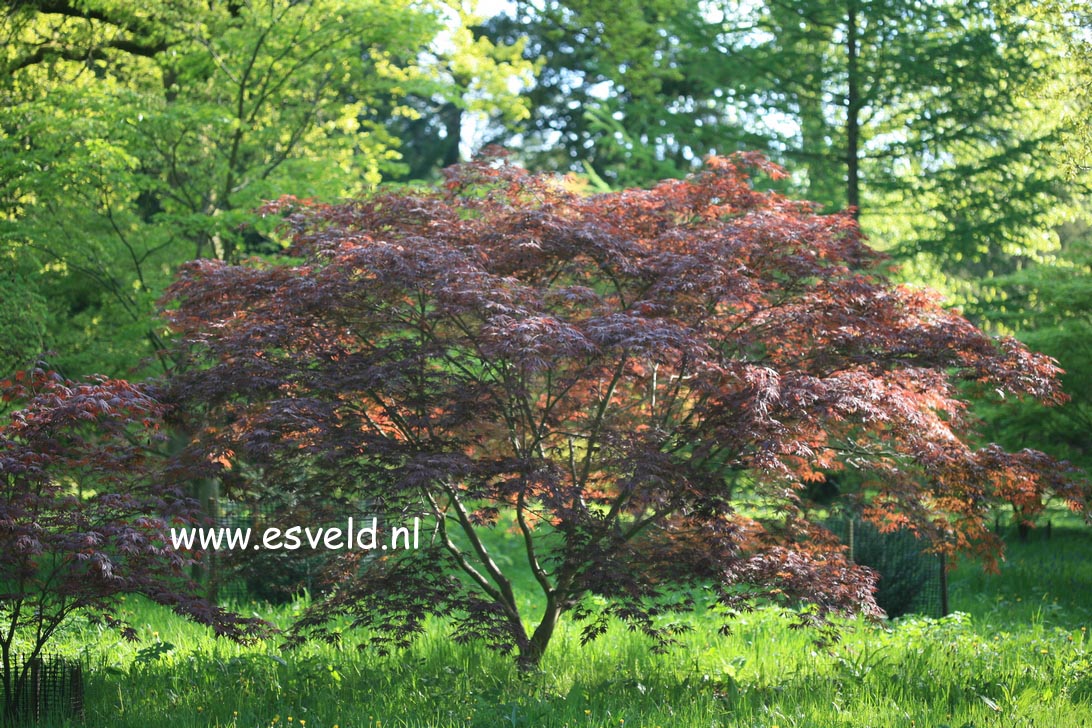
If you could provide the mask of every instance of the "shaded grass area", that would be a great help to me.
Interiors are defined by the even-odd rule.
[[[1005,556],[997,574],[986,573],[974,563],[962,565],[953,576],[951,584],[952,608],[972,614],[979,620],[996,624],[1002,628],[1018,629],[1020,625],[1038,621],[1079,626],[1092,624],[1092,530],[1071,514],[1054,512],[1049,517],[1050,528],[1042,524],[1031,531],[1026,542],[1017,539],[1015,529],[1004,531],[1007,541]]]
[[[579,628],[565,622],[537,675],[518,677],[509,658],[475,647],[453,645],[442,622],[430,624],[427,635],[411,649],[383,658],[366,651],[313,644],[295,652],[281,653],[275,640],[248,647],[235,646],[144,602],[130,601],[127,610],[143,641],[123,644],[113,633],[78,620],[69,625],[59,647],[84,659],[88,670],[86,705],[88,726],[218,726],[331,728],[398,726],[600,726],[778,726],[952,726],[1092,726],[1092,652],[1087,634],[1092,608],[1092,531],[1068,522],[1054,527],[1049,540],[1035,532],[1028,544],[1012,543],[999,575],[984,575],[975,564],[963,563],[952,575],[952,608],[959,612],[941,620],[910,617],[882,626],[847,621],[841,643],[818,648],[811,633],[789,629],[789,616],[771,608],[736,618],[731,636],[718,635],[719,620],[700,613],[686,617],[693,629],[666,655],[652,655],[648,641],[617,626],[588,646],[579,645]],[[284,608],[245,607],[275,622],[287,625],[299,604]]]

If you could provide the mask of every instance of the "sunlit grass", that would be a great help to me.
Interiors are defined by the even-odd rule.
[[[508,658],[478,647],[453,645],[443,623],[431,623],[425,637],[411,649],[383,658],[366,651],[313,644],[294,652],[281,652],[277,639],[244,648],[212,637],[210,633],[143,602],[132,600],[125,606],[142,639],[138,644],[123,643],[113,633],[78,620],[68,627],[57,647],[83,658],[87,667],[86,724],[167,728],[186,726],[304,727],[461,726],[625,727],[630,726],[817,726],[1052,726],[1092,726],[1092,661],[1087,634],[1092,595],[1092,533],[1069,524],[1054,528],[1050,541],[1037,534],[1029,544],[1012,544],[1000,575],[984,575],[972,563],[963,564],[952,576],[952,607],[960,612],[942,620],[907,618],[885,626],[847,622],[841,643],[818,648],[813,633],[789,629],[790,617],[770,608],[737,618],[731,636],[718,635],[719,621],[703,613],[686,618],[694,629],[664,656],[651,654],[648,641],[617,626],[591,645],[580,646],[578,627],[565,622],[537,674],[521,678]],[[287,624],[299,606],[247,608],[279,624]]]

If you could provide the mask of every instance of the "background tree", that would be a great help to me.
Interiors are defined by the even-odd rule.
[[[1092,292],[1089,281],[1092,252],[1086,200],[1076,195],[1072,203],[1083,215],[1055,227],[1059,243],[1057,251],[1021,266],[1018,270],[984,280],[984,297],[971,311],[997,330],[1011,332],[1034,348],[1054,356],[1065,371],[1062,379],[1071,399],[1064,407],[1047,410],[1029,404],[1003,413],[991,408],[981,409],[993,435],[1010,446],[1033,446],[1070,460],[1087,470],[1092,464],[1086,433],[1092,425],[1092,373],[1089,369],[1089,314]],[[1069,101],[1062,110],[1068,115],[1066,142],[1058,157],[1058,164],[1078,185],[1087,184],[1090,145],[1087,120],[1089,82],[1092,77],[1092,66],[1088,30],[1092,25],[1086,8],[1080,4],[1060,2],[1047,4],[1045,11],[1064,21],[1069,31],[1060,49],[1071,71],[1058,79],[1053,93]]]
[[[865,233],[903,258],[919,256],[912,273],[958,288],[958,278],[982,278],[987,270],[1014,270],[1016,256],[1027,258],[1058,247],[1051,228],[1070,188],[1054,157],[1061,147],[1064,102],[1050,88],[1069,73],[1057,52],[1072,28],[1055,11],[1020,2],[880,1],[721,3],[677,3],[669,7],[588,2],[517,3],[511,14],[491,21],[493,36],[509,40],[528,33],[527,54],[541,56],[545,66],[529,96],[533,113],[521,137],[532,142],[524,153],[526,159],[558,169],[588,168],[608,183],[628,186],[686,173],[707,153],[760,149],[792,171],[792,187],[830,209],[859,208]]]
[[[562,182],[490,160],[450,170],[443,191],[387,192],[354,204],[274,206],[288,216],[297,262],[243,267],[206,260],[187,266],[169,294],[178,304],[169,314],[193,367],[175,377],[176,394],[231,491],[251,479],[291,483],[301,503],[365,500],[393,524],[422,515],[428,532],[418,550],[353,555],[330,565],[332,592],[309,609],[294,634],[340,638],[327,620],[346,614],[383,646],[405,644],[429,614],[452,615],[456,640],[480,639],[517,652],[524,667],[536,666],[565,612],[584,622],[585,640],[599,635],[612,615],[665,644],[674,629],[663,616],[689,606],[692,590],[712,585],[722,605],[737,610],[756,598],[815,604],[804,620],[842,611],[873,611],[871,573],[846,561],[838,543],[803,513],[801,491],[825,472],[852,469],[864,484],[858,496],[867,517],[884,528],[914,528],[941,552],[973,547],[990,557],[998,545],[984,518],[997,500],[1038,501],[1050,490],[1079,507],[1085,496],[1045,455],[968,446],[970,427],[957,385],[1057,401],[1054,364],[1010,339],[993,340],[922,291],[894,286],[883,276],[882,257],[864,245],[852,215],[817,215],[814,206],[753,189],[743,169],[779,170],[751,157],[716,160],[697,178],[587,198],[565,191]],[[510,527],[523,540],[525,565],[503,565],[492,557],[483,532]],[[527,569],[540,588],[539,614],[529,630],[513,591],[511,569]]]
[[[1066,246],[1064,254],[1052,262],[1035,265],[1018,272],[992,279],[989,284],[998,294],[999,304],[984,309],[984,316],[991,325],[1012,331],[1029,346],[1055,357],[1064,371],[1062,382],[1071,399],[1062,407],[1046,409],[1026,401],[1015,407],[979,407],[979,413],[986,418],[989,434],[1008,447],[1034,447],[1070,461],[1088,471],[1092,466],[1092,451],[1087,434],[1092,426],[1092,316],[1092,251],[1086,231],[1081,237]],[[1021,527],[1021,534],[1026,536],[1026,527],[1034,523],[1039,507],[1027,510],[1014,503],[1015,517]]]
[[[184,575],[189,556],[168,547],[167,527],[195,521],[195,502],[187,498],[168,470],[148,467],[149,451],[155,451],[156,427],[163,409],[154,397],[123,381],[103,379],[83,384],[66,381],[54,373],[34,370],[0,382],[0,397],[5,407],[19,406],[0,429],[0,671],[7,722],[19,706],[12,696],[22,694],[32,666],[63,622],[76,613],[104,620],[132,639],[136,632],[116,617],[122,595],[143,595],[234,639],[245,639],[261,632],[264,622],[235,616],[195,596],[197,587]],[[22,652],[21,666],[15,662],[16,650]]]
[[[1009,447],[1033,447],[1067,459],[1087,471],[1092,465],[1087,434],[1092,426],[1092,396],[1089,341],[1092,254],[1087,198],[1080,190],[1087,189],[1089,165],[1088,92],[1092,69],[1089,39],[1090,17],[1083,3],[1046,3],[1037,10],[1055,19],[1063,29],[1055,53],[1065,70],[1042,93],[1059,102],[1056,107],[1066,134],[1055,158],[1055,168],[1073,181],[1074,193],[1066,206],[1054,212],[1065,212],[1047,232],[1058,242],[1051,254],[1023,261],[1013,269],[981,280],[978,299],[967,304],[968,311],[993,329],[1011,333],[1036,350],[1054,356],[1065,371],[1062,380],[1070,399],[1063,407],[1046,409],[1027,403],[1015,408],[980,407],[989,435]]]
[[[373,118],[383,125],[399,140],[400,169],[387,174],[386,179],[405,181],[437,180],[441,168],[455,164],[482,145],[481,130],[491,127],[513,125],[529,116],[526,101],[515,91],[532,86],[534,66],[521,58],[526,37],[517,34],[509,43],[496,44],[480,30],[483,17],[463,6],[457,9],[459,23],[451,32],[454,51],[429,57],[429,65],[433,72],[433,83],[408,91],[405,98],[392,97],[385,103],[378,98]],[[483,59],[495,59],[497,71],[483,64]]]
[[[733,70],[729,64],[710,60],[719,50],[714,26],[697,3],[590,2],[517,2],[482,26],[487,36],[509,43],[525,37],[524,55],[541,63],[533,85],[525,91],[532,114],[517,130],[497,130],[494,141],[509,141],[528,162],[548,169],[582,171],[613,186],[646,185],[666,177],[678,177],[693,169],[703,155],[713,150],[760,149],[768,145],[759,125],[744,124],[736,106],[739,99],[728,98]]]
[[[448,99],[479,111],[515,116],[521,111],[499,80],[525,72],[527,65],[488,42],[474,42],[457,26],[462,17],[443,3],[262,0],[206,3],[75,2],[44,0],[9,4],[0,21],[4,47],[0,60],[0,166],[0,240],[10,254],[37,272],[31,284],[52,307],[47,345],[63,353],[60,365],[74,372],[126,373],[144,356],[163,353],[162,332],[154,320],[154,303],[179,262],[206,256],[229,260],[279,249],[260,229],[240,227],[254,206],[291,188],[295,194],[334,197],[358,193],[400,170],[396,118],[418,113],[401,102],[412,94]],[[448,69],[470,65],[475,73],[452,78]],[[375,118],[378,107],[389,117]]]
[[[47,317],[46,305],[23,274],[14,265],[0,276],[0,376],[12,376],[17,370],[30,368],[44,349]]]

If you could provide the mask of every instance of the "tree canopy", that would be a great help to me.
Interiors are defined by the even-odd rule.
[[[421,100],[503,118],[517,118],[525,111],[506,83],[527,75],[531,65],[518,59],[518,52],[470,36],[464,25],[473,19],[442,2],[349,2],[342,0],[141,3],[105,1],[37,0],[12,4],[0,18],[0,256],[33,270],[31,292],[50,303],[46,347],[59,353],[53,364],[74,376],[95,372],[127,376],[142,357],[163,356],[163,330],[156,324],[154,303],[180,262],[206,256],[229,260],[279,250],[279,244],[253,227],[243,236],[239,227],[262,201],[286,192],[330,198],[358,194],[404,169],[397,132],[402,119],[416,119]]]
[[[294,634],[340,638],[327,621],[345,613],[383,646],[408,642],[428,614],[452,615],[457,640],[479,639],[517,653],[524,666],[537,665],[563,613],[583,621],[586,640],[595,637],[613,615],[665,643],[674,629],[660,617],[689,605],[688,592],[708,586],[730,612],[761,598],[814,605],[805,620],[837,612],[874,612],[872,572],[848,562],[835,538],[807,517],[804,485],[845,470],[857,474],[857,508],[883,529],[912,528],[940,551],[994,553],[998,545],[985,520],[996,501],[1035,504],[1052,491],[1080,507],[1086,495],[1041,453],[974,446],[962,387],[1058,402],[1057,366],[1011,339],[991,339],[925,291],[891,283],[883,256],[866,246],[852,214],[819,215],[814,205],[754,190],[748,171],[783,174],[757,155],[711,159],[704,171],[686,180],[588,197],[567,191],[563,181],[490,158],[448,170],[442,190],[389,190],[355,203],[321,204],[285,199],[265,211],[285,215],[296,262],[237,265],[203,259],[187,266],[170,290],[169,322],[181,338],[187,368],[173,377],[175,397],[203,454],[219,464],[227,493],[254,480],[290,486],[302,502],[334,497],[364,503],[391,520],[423,516],[430,534],[418,550],[352,555],[330,564],[331,592],[308,610]],[[528,630],[513,592],[511,568],[527,568],[541,589],[543,612]],[[493,558],[483,532],[510,527],[523,540],[526,565],[504,565]]]
[[[556,169],[586,169],[615,186],[643,185],[689,172],[709,153],[758,150],[787,167],[792,176],[782,184],[833,210],[858,208],[866,234],[902,258],[921,254],[916,274],[925,269],[936,283],[948,274],[971,279],[1058,246],[1049,228],[1058,221],[1072,186],[1057,158],[1073,118],[1065,109],[1077,81],[1067,59],[1057,52],[1076,31],[1057,10],[1026,3],[887,0],[637,3],[551,0],[517,3],[487,26],[494,38],[510,40],[527,35],[526,53],[545,64],[527,94],[532,114],[517,132],[498,132],[498,138],[519,139],[522,159]]]

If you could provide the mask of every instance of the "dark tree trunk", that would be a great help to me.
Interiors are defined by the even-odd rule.
[[[518,660],[518,664],[521,672],[531,672],[537,669],[543,657],[561,616],[561,610],[557,605],[555,600],[551,598],[548,603],[546,610],[540,623],[525,646],[521,648]]]
[[[847,11],[846,46],[847,56],[847,114],[846,125],[847,205],[854,209],[854,215],[859,216],[860,199],[859,190],[860,104],[860,98],[858,18],[858,9],[857,0],[849,0]]]
[[[442,113],[444,123],[447,135],[445,148],[441,163],[442,168],[457,164],[460,160],[460,150],[463,114],[461,109],[453,103],[447,105]]]
[[[11,658],[10,645],[6,644],[0,644],[0,677],[2,677],[3,687],[4,710],[0,717],[0,725],[14,724],[16,716],[16,704],[14,698],[14,688],[12,676],[12,670],[13,662]]]

